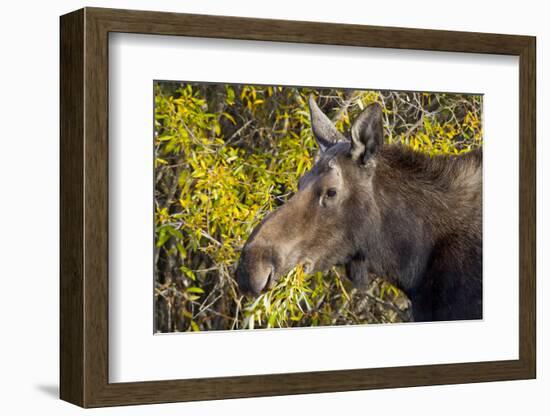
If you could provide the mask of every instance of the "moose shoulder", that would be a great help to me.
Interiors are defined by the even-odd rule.
[[[401,145],[384,145],[382,113],[379,104],[370,104],[353,123],[350,141],[338,131],[310,97],[312,131],[320,147],[320,157],[311,170],[300,179],[295,195],[264,219],[251,234],[242,251],[236,274],[241,292],[257,294],[272,286],[277,279],[300,263],[309,271],[325,270],[335,265],[344,265],[349,279],[359,286],[364,285],[370,273],[391,278],[408,296],[412,304],[414,321],[480,319],[482,314],[482,149],[455,156],[430,156]]]

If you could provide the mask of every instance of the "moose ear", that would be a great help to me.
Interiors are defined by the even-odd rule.
[[[352,137],[350,154],[353,160],[361,161],[360,163],[365,164],[371,156],[375,154],[383,143],[384,134],[383,133],[382,110],[380,104],[374,103],[368,106],[359,116],[355,121],[351,129]]]
[[[346,139],[336,128],[328,117],[321,111],[312,95],[309,98],[309,104],[311,120],[311,123],[313,134],[322,152],[324,152],[338,142]]]

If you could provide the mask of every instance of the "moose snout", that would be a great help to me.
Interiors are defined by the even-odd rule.
[[[236,278],[240,292],[246,295],[251,295],[258,296],[263,290],[272,286],[275,280],[275,264],[269,257],[264,254],[266,250],[250,248],[245,248],[241,254],[236,271]]]

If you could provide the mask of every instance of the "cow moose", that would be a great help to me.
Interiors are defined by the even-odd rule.
[[[458,155],[428,155],[401,144],[384,144],[384,131],[381,105],[375,103],[366,107],[353,123],[349,140],[339,132],[311,96],[309,102],[312,130],[320,149],[316,163],[299,181],[297,191],[287,202],[265,217],[253,231],[242,250],[236,274],[240,290],[244,293],[256,295],[273,286],[277,279],[300,263],[307,272],[325,270],[335,265],[344,265],[347,277],[358,287],[365,287],[371,274],[390,278],[411,300],[413,321],[433,321],[482,319],[482,149],[477,149]]]

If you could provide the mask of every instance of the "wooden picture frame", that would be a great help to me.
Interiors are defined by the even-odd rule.
[[[63,16],[60,21],[61,105],[61,155],[60,339],[60,395],[62,399],[83,407],[91,407],[342,391],[536,378],[535,274],[536,222],[535,158],[536,96],[535,84],[536,42],[535,37],[523,36],[350,25],[92,8],[85,8]],[[490,54],[519,56],[520,181],[519,324],[519,360],[514,360],[280,374],[122,383],[109,383],[108,370],[108,36],[110,32],[305,43]]]

